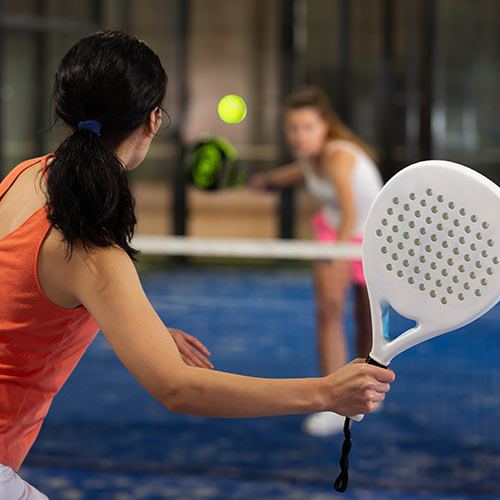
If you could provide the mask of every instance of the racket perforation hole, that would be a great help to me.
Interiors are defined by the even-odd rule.
[[[412,229],[414,229],[416,224],[415,223],[414,221],[409,221],[408,226]]]
[[[416,210],[414,213],[415,217],[419,218],[420,216],[421,218],[421,212],[420,210]]]
[[[453,266],[454,264],[454,262],[452,258],[448,258],[447,260],[447,264],[450,266]]]
[[[464,256],[464,260],[467,262],[470,262],[471,260],[471,256],[469,254],[465,254]]]
[[[425,221],[427,224],[431,224],[432,223],[432,219],[431,217],[427,217],[426,216]]]
[[[413,270],[415,274],[419,274],[420,272],[420,268],[419,266],[415,266]]]
[[[482,233],[478,232],[477,234],[476,232],[476,239],[481,240],[483,239],[483,237]]]
[[[486,279],[484,277],[480,282],[482,286],[487,286],[488,283]]]
[[[439,211],[438,210],[437,206],[433,205],[430,210],[431,210],[432,213],[435,214]]]
[[[420,246],[421,245],[421,241],[420,238],[416,238],[414,239],[414,243],[416,246]]]
[[[432,270],[436,270],[437,268],[437,264],[435,262],[431,262],[430,266]]]
[[[439,252],[436,252],[436,256],[438,259],[442,259],[443,257],[443,253],[441,251],[437,251]]]
[[[384,234],[383,233],[381,229],[377,229],[376,231],[376,235],[379,237],[380,237]]]
[[[427,188],[429,189],[426,189],[426,193],[428,196],[432,196],[433,193],[431,188]]]
[[[404,248],[404,246],[402,242],[400,242],[397,244],[397,248],[400,250],[403,250]]]
[[[463,286],[465,290],[469,290],[470,288],[470,284],[467,282],[466,281],[463,285]]]
[[[392,255],[392,259],[395,261],[399,260],[398,259],[398,255],[397,253],[393,253]]]
[[[465,226],[464,231],[467,233],[471,233],[471,227],[469,226]]]
[[[450,209],[454,209],[455,207],[455,203],[451,201],[451,202],[448,203],[448,208]]]
[[[492,262],[496,265],[500,264],[499,263],[499,259],[496,255],[494,258],[493,256]]]
[[[462,216],[465,216],[466,214],[466,212],[464,208],[462,208],[459,210],[459,214]]]
[[[392,231],[395,233],[397,233],[399,231],[399,227],[397,225],[393,225],[392,227]]]
[[[409,196],[410,200],[414,201],[416,198],[416,197],[415,193],[411,192]]]
[[[465,272],[465,267],[464,265],[460,265],[459,264],[458,269],[461,273]]]
[[[425,263],[426,261],[425,257],[426,256],[422,255],[419,257],[419,261],[422,263]]]
[[[393,267],[391,263],[388,263],[386,266],[387,271],[392,271],[393,269]]]
[[[446,297],[442,297],[441,299],[441,303],[444,305],[448,304],[447,303],[447,301]]]
[[[442,215],[442,217],[444,220],[448,220],[449,218],[449,214],[446,212],[445,211]]]
[[[444,197],[442,195],[438,195],[437,197],[437,201],[441,203],[442,202],[444,201]]]
[[[394,211],[392,207],[389,207],[387,210],[387,214],[389,215],[393,215]]]
[[[431,290],[429,294],[431,298],[436,298],[437,296],[437,294],[435,290]]]
[[[492,274],[493,276],[493,270],[490,266],[490,268],[487,268],[486,273],[487,271],[487,274],[491,276]]]
[[[454,219],[453,223],[455,227],[459,227],[460,225],[460,221],[458,219]]]
[[[420,204],[422,207],[426,207],[427,205],[427,201],[424,199],[423,198],[420,202]]]
[[[409,267],[409,265],[410,265],[408,260],[403,260],[402,263],[404,267]]]
[[[415,250],[412,248],[410,248],[408,252],[408,254],[412,257],[416,256],[415,255]]]
[[[445,277],[449,276],[448,275],[448,273],[447,269],[442,269],[441,274]]]
[[[432,278],[430,273],[426,273],[424,276],[424,278],[428,281],[432,280],[430,279]]]
[[[442,281],[439,278],[435,283],[437,287],[442,287],[443,285]]]
[[[461,301],[463,301],[465,297],[464,297],[463,293],[459,293],[458,295],[458,299]]]
[[[380,249],[382,254],[387,254],[388,252],[387,246],[386,248],[385,246]]]
[[[415,284],[415,280],[414,278],[410,276],[408,279],[408,283],[412,285]]]
[[[399,198],[395,197],[394,196],[393,200],[392,200],[395,205],[398,205],[399,203]]]
[[[444,228],[442,223],[438,223],[436,226],[436,228],[438,231],[442,231]]]
[[[388,220],[385,218],[384,217],[381,221],[381,223],[383,226],[387,226],[388,224]]]
[[[490,239],[487,241],[487,245],[490,247],[493,247],[494,245],[494,240]]]
[[[474,292],[474,294],[478,297],[482,296],[481,295],[481,291],[480,289],[476,289]]]
[[[476,223],[478,219],[476,215],[472,215],[470,219],[472,221],[470,222]]]
[[[452,251],[454,255],[459,255],[459,249],[458,247],[454,247]]]
[[[450,286],[448,286],[447,289],[446,288],[448,294],[453,294],[453,288]]]
[[[458,238],[460,239],[458,240],[460,244],[465,244],[466,242],[465,237],[462,236]]]
[[[476,261],[475,263],[475,267],[478,269],[481,269],[482,267],[482,265],[480,261]]]
[[[404,232],[402,236],[403,236],[404,239],[408,239],[410,238],[410,234],[408,232]]]
[[[397,275],[399,278],[403,278],[404,274],[403,271],[399,270],[397,271]]]
[[[472,272],[469,273],[469,277],[473,280],[476,279],[477,276],[476,273],[472,271]]]
[[[418,287],[420,291],[425,291],[425,285],[423,283],[419,284],[419,287]]]
[[[454,237],[455,235],[454,231],[453,230],[449,230],[448,233],[447,233],[450,238]]]
[[[425,235],[426,234],[426,230],[423,226],[419,231],[421,235]]]
[[[401,214],[399,214],[398,217],[398,221],[400,222],[404,222],[404,216]]]
[[[488,256],[488,254],[486,250],[482,250],[481,252],[481,256],[484,258],[487,258]]]
[[[477,249],[477,247],[475,243],[471,243],[470,248],[472,251],[476,251]]]
[[[441,245],[442,245],[443,248],[448,248],[449,245],[447,241],[443,241]]]
[[[452,278],[452,281],[456,284],[460,283],[459,282],[459,277],[456,275],[455,274]]]
[[[436,234],[432,234],[430,237],[431,241],[436,242],[437,240],[437,236]]]
[[[393,239],[392,235],[388,235],[386,239],[387,242],[389,243],[393,243]]]
[[[403,206],[403,208],[405,211],[409,211],[410,209],[410,205],[407,203],[406,202]]]
[[[486,230],[487,228],[488,230],[489,224],[487,222],[483,222],[482,224],[482,228]]]

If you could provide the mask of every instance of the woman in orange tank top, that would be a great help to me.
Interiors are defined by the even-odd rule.
[[[330,411],[345,415],[370,412],[382,401],[395,375],[391,371],[368,365],[359,359],[326,377],[303,379],[265,379],[235,375],[214,370],[207,358],[210,352],[193,337],[165,327],[145,295],[133,263],[137,253],[130,244],[135,224],[134,201],[127,183],[127,172],[141,164],[161,123],[167,77],[158,57],[145,43],[121,32],[107,31],[90,35],[76,43],[62,59],[55,78],[54,95],[56,116],[68,126],[69,135],[52,155],[30,160],[16,167],[0,185],[0,497],[11,500],[48,498],[20,479],[16,473],[37,436],[54,396],[65,382],[99,329],[103,332],[115,352],[126,367],[151,395],[173,412],[219,417],[252,417]]]

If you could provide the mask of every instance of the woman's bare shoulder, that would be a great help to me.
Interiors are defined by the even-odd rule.
[[[86,248],[80,243],[76,243],[70,248],[61,233],[56,228],[51,228],[40,250],[38,262],[38,275],[41,287],[50,300],[61,307],[75,307],[81,304],[81,287],[93,287],[97,289],[103,289],[118,273],[121,268],[124,272],[127,267],[134,267],[131,260],[124,250],[116,246],[111,246],[103,248]]]

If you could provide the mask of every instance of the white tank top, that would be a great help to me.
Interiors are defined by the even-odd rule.
[[[356,214],[356,222],[352,232],[352,236],[359,236],[363,234],[364,227],[370,207],[383,184],[380,174],[376,166],[369,156],[358,146],[350,141],[342,140],[333,140],[328,145],[328,151],[342,150],[352,153],[356,160],[351,172],[351,183],[354,197]],[[338,228],[342,218],[342,213],[339,207],[338,197],[333,182],[329,179],[318,177],[308,161],[300,161],[305,177],[306,187],[310,193],[324,204],[323,212],[329,224],[334,228]]]

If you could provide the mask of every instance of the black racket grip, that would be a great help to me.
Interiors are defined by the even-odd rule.
[[[377,366],[382,368],[387,369],[388,366],[386,366],[380,363],[373,359],[369,356],[368,356],[366,360],[366,363],[372,365]]]

